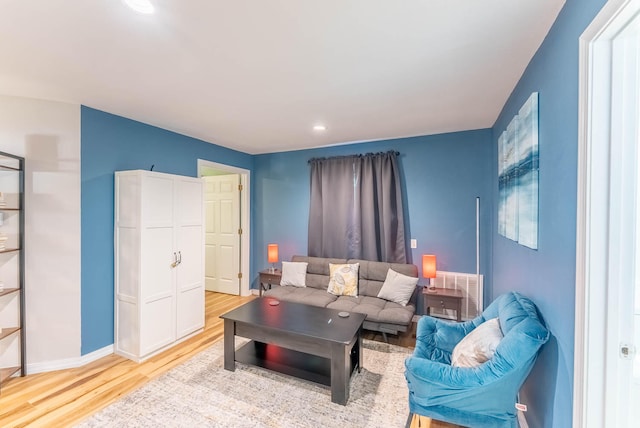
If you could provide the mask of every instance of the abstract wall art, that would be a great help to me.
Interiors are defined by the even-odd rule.
[[[538,190],[539,168],[538,133],[538,93],[534,91],[498,139],[498,184],[499,188],[498,225],[498,233],[527,247],[534,249],[538,249]]]

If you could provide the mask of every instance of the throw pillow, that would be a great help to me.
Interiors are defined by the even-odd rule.
[[[459,367],[477,367],[492,358],[498,345],[503,337],[498,318],[494,318],[486,321],[477,327],[463,338],[455,347],[452,354],[452,366]]]
[[[307,262],[290,262],[282,261],[282,275],[280,285],[289,285],[299,287],[306,287],[306,282]]]
[[[377,297],[397,303],[406,306],[414,291],[418,282],[419,278],[415,277],[411,277],[389,269],[387,273],[386,278],[377,296]]]
[[[358,281],[359,263],[353,264],[330,264],[330,280],[327,292],[336,295],[357,296],[358,288]]]

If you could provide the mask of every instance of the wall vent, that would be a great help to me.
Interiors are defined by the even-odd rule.
[[[473,319],[483,311],[483,275],[452,272],[437,271],[436,278],[433,279],[436,287],[462,290],[463,295],[462,306],[462,321]],[[455,311],[439,308],[431,308],[430,312],[432,316],[455,320]]]

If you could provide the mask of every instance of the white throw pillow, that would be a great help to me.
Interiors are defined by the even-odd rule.
[[[305,287],[306,285],[307,262],[290,262],[282,261],[282,275],[280,285],[289,285],[299,287]]]
[[[494,318],[486,321],[477,327],[463,338],[455,347],[452,354],[452,366],[459,367],[477,367],[492,358],[498,345],[503,337],[498,318]]]
[[[411,277],[397,272],[391,269],[389,269],[385,280],[377,296],[377,297],[397,303],[401,304],[402,306],[406,306],[414,291],[418,282],[419,278],[415,277]]]

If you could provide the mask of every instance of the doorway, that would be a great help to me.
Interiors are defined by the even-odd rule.
[[[250,295],[249,278],[250,254],[249,250],[250,224],[249,214],[250,192],[250,171],[240,168],[198,159],[198,176],[204,179],[205,183],[205,248],[203,249],[205,257],[205,290],[245,296]]]
[[[639,146],[640,94],[640,0],[610,0],[580,38],[580,110],[577,225],[575,350],[574,367],[574,427],[634,427],[640,415],[640,359],[637,352],[640,345],[640,156]]]

